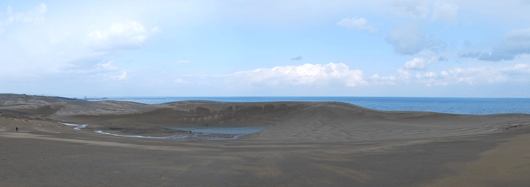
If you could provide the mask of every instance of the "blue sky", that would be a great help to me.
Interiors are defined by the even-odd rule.
[[[530,97],[530,4],[529,0],[482,1],[374,1],[369,2],[332,0],[328,1],[301,1],[297,0],[247,1],[240,0],[212,1],[205,0],[191,1],[8,1],[0,1],[0,92],[80,97],[127,96],[385,96],[408,97]]]

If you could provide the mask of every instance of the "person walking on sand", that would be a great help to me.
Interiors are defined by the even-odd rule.
[[[16,132],[18,132],[18,127],[16,127]]]

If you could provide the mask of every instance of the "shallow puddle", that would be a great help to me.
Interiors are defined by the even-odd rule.
[[[192,127],[172,127],[166,126],[162,128],[185,131],[189,133],[176,135],[166,136],[151,136],[133,135],[117,134],[106,132],[99,130],[94,131],[94,132],[102,134],[122,137],[139,138],[162,139],[189,139],[212,140],[225,140],[236,139],[244,135],[254,133],[266,129],[266,127],[247,127],[225,126],[215,126]],[[73,126],[77,131],[88,126],[86,125],[82,125],[66,123],[60,123],[68,126]],[[120,128],[109,128],[112,130],[123,130]]]
[[[58,122],[64,125],[70,126],[74,126],[73,130],[74,129],[77,130],[81,130],[81,128],[84,128],[88,125],[82,125],[74,124],[66,123]]]
[[[122,137],[140,138],[161,139],[188,139],[209,140],[225,140],[236,139],[245,134],[226,134],[206,133],[193,133],[181,135],[164,136],[160,137],[154,136],[131,135],[127,135],[117,134],[110,133],[99,130],[96,131],[96,133]]]
[[[248,134],[258,132],[262,130],[266,129],[266,127],[249,127],[229,126],[211,126],[191,127],[171,127],[165,126],[162,128],[167,128],[177,130],[189,131],[195,133],[206,133],[227,134]]]

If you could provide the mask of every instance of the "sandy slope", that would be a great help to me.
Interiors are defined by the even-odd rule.
[[[530,115],[520,114],[489,115],[483,116],[446,114],[423,112],[382,112],[344,103],[326,102],[296,102],[230,103],[199,101],[190,101],[151,105],[127,102],[92,102],[20,95],[0,95],[0,186],[73,186],[131,186],[246,186],[321,186],[325,185],[348,186],[453,186],[457,185],[478,186],[529,185],[530,177],[527,157],[530,153],[526,143],[530,135]],[[238,140],[218,141],[190,140],[162,140],[116,137],[94,133],[97,129],[126,134],[158,135],[163,136],[182,132],[161,130],[160,126],[206,126],[259,126],[268,128],[260,132],[244,136]],[[88,128],[78,131],[56,122],[89,124]],[[20,127],[19,132],[14,132],[14,127]]]
[[[253,103],[232,103],[201,101],[176,102],[156,105],[146,105],[137,103],[112,101],[99,102],[76,101],[35,97],[13,97],[4,100],[0,108],[5,110],[19,112],[18,116],[29,116],[57,121],[85,124],[91,124],[91,130],[97,128],[106,130],[110,128],[131,129],[129,132],[139,133],[138,128],[144,134],[155,134],[160,132],[160,126],[252,126],[269,127],[265,131],[241,137],[245,139],[271,140],[332,141],[369,141],[441,137],[488,133],[505,127],[530,124],[530,115],[518,114],[486,115],[487,116],[445,114],[425,112],[387,112],[373,110],[345,103],[325,102],[275,102]]]

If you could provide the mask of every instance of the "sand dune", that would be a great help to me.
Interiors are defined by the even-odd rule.
[[[141,129],[144,134],[156,134],[161,126],[187,127],[202,126],[256,126],[269,128],[260,132],[244,136],[241,139],[271,140],[330,141],[372,141],[426,138],[490,133],[506,127],[530,125],[530,114],[470,115],[462,115],[425,112],[389,111],[379,111],[365,108],[345,103],[331,102],[276,102],[236,103],[201,101],[193,101],[175,102],[156,105],[148,105],[130,102],[108,101],[91,102],[78,100],[52,99],[43,97],[21,96],[12,96],[1,103],[0,110],[6,111],[4,115],[31,116],[50,120],[84,124],[101,129]]]
[[[530,114],[468,115],[398,111],[393,112],[373,110],[345,103],[329,102],[285,102],[239,103],[200,101],[188,101],[149,105],[131,102],[103,101],[94,102],[35,96],[1,94],[0,102],[0,186],[347,186],[530,186],[530,167],[525,156],[530,154],[525,143],[530,137]],[[162,127],[201,127],[206,126],[266,127],[265,130],[243,136],[238,139],[221,141],[177,139],[145,139],[112,136],[93,132],[97,130],[121,135],[166,136],[189,133]],[[86,128],[76,130],[59,122],[87,124]]]

